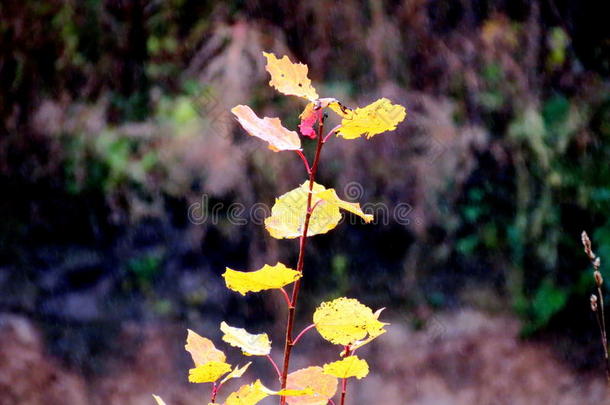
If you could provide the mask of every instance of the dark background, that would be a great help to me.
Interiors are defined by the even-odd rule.
[[[297,242],[273,240],[249,213],[257,202],[270,206],[274,198],[301,183],[306,175],[293,153],[273,153],[239,129],[228,110],[236,104],[248,104],[261,116],[280,116],[285,126],[295,130],[303,103],[270,89],[261,51],[272,51],[307,64],[317,92],[357,107],[383,96],[407,107],[407,120],[394,132],[354,141],[333,139],[323,153],[319,182],[337,189],[338,194],[385,207],[388,219],[369,226],[349,219],[332,233],[313,238],[308,248],[301,316],[303,323],[319,301],[342,295],[357,297],[373,308],[387,307],[387,316],[410,331],[425,330],[444,319],[441,333],[467,308],[497,321],[516,322],[515,343],[550,348],[552,360],[587,382],[602,374],[597,326],[587,303],[594,283],[580,244],[580,232],[587,229],[603,264],[610,259],[610,28],[602,2],[569,0],[521,1],[496,0],[306,1],[85,0],[7,1],[0,4],[0,305],[2,337],[0,355],[0,389],[9,403],[38,403],[37,394],[54,404],[37,377],[23,389],[12,386],[15,378],[38,366],[36,362],[15,372],[14,352],[32,348],[5,346],[24,324],[38,337],[40,362],[60,368],[54,380],[102,381],[84,403],[106,399],[104,378],[128,367],[138,349],[154,344],[157,330],[170,335],[168,361],[175,360],[182,374],[167,366],[167,384],[182,384],[188,363],[180,349],[186,326],[204,332],[226,319],[229,323],[275,333],[280,342],[283,319],[276,297],[264,293],[244,298],[225,289],[220,275],[226,266],[251,270],[270,262],[296,262]],[[139,403],[129,392],[150,392],[154,387],[137,385],[146,378],[135,372],[117,403]],[[230,204],[243,204],[242,222],[231,219]],[[199,220],[194,223],[187,213],[194,203]],[[306,152],[311,156],[313,143],[303,138]],[[192,403],[176,394],[176,403]]]

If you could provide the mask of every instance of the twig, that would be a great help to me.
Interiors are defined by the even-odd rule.
[[[278,378],[281,382],[282,375],[276,363],[273,359],[268,353],[266,356],[267,358],[274,368],[278,376]]]
[[[302,160],[305,166],[308,176],[311,172],[311,169],[309,163],[307,159],[304,155],[301,150],[296,150],[296,152]]]
[[[347,378],[343,378],[345,379],[342,379],[342,390],[341,394],[340,405],[344,405],[345,403],[346,394],[347,390]],[[351,356],[353,352],[351,350],[350,346],[348,345],[346,346],[345,347],[345,357],[347,357]]]
[[[293,341],[293,345],[297,345],[296,344],[305,333],[315,327],[315,324],[311,324],[302,330]]]
[[[303,232],[300,238],[299,251],[299,255],[296,270],[302,273],[304,264],[304,257],[307,239],[307,234],[312,212],[311,207],[313,184],[314,184],[322,147],[324,144],[322,136],[324,124],[324,115],[318,124],[317,146],[311,170],[309,170],[309,193],[307,199],[307,204]],[[281,389],[285,389],[287,384],[287,379],[291,352],[294,345],[292,338],[292,333],[294,325],[295,313],[301,281],[300,277],[294,284],[292,292],[292,297],[289,307],[285,340],[284,357],[281,379]],[[286,405],[286,396],[280,396],[280,405]]]
[[[601,272],[599,271],[601,263],[601,259],[594,254],[590,240],[586,232],[584,230],[581,235],[581,240],[586,254],[591,262],[593,269],[593,276],[597,289],[597,295],[593,294],[590,299],[591,306],[591,310],[595,313],[597,322],[599,328],[605,363],[606,378],[608,386],[610,386],[610,362],[608,348],[608,344],[603,295],[602,291],[603,279]]]
[[[289,297],[286,291],[282,286],[280,289],[284,297],[286,303],[289,308],[291,306],[291,302]]]

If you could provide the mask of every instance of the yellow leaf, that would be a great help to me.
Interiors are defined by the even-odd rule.
[[[211,361],[196,367],[189,370],[189,382],[194,383],[202,383],[213,382],[217,381],[220,377],[227,373],[231,370],[231,365],[223,362],[215,361]]]
[[[270,118],[266,117],[261,119],[254,113],[250,107],[243,105],[239,105],[232,108],[231,112],[235,115],[242,127],[247,131],[249,135],[257,137],[269,143],[269,149],[277,152],[283,150],[301,150],[301,142],[298,134],[283,127],[279,118]]]
[[[377,134],[395,129],[398,124],[403,121],[406,116],[406,111],[404,107],[400,105],[393,104],[387,98],[382,98],[364,107],[351,110],[346,108],[337,103],[328,104],[330,108],[342,117],[341,127],[336,134],[346,139],[355,139],[365,135],[368,139]]]
[[[369,214],[365,214],[361,209],[359,203],[351,203],[340,199],[337,195],[335,189],[328,189],[321,192],[315,193],[315,197],[323,200],[340,208],[348,211],[363,218],[367,224],[373,220],[373,215]]]
[[[239,389],[228,396],[225,402],[225,405],[254,405],[269,395],[266,388],[258,379],[255,383],[243,385]]]
[[[344,379],[345,378],[355,377],[359,379],[366,377],[369,372],[369,367],[366,361],[357,357],[354,354],[353,356],[349,356],[341,360],[330,363],[323,366],[323,373]]]
[[[379,330],[371,332],[369,332],[369,336],[366,339],[362,340],[358,340],[354,342],[350,345],[350,350],[354,350],[359,348],[369,343],[384,333],[386,333],[386,329],[380,328]],[[346,352],[344,349],[340,354],[342,357],[345,356]],[[385,323],[382,325],[386,325]]]
[[[259,356],[265,356],[271,352],[271,341],[266,333],[258,334],[250,334],[245,329],[241,328],[232,327],[223,321],[220,326],[221,331],[224,333],[222,340],[235,347],[241,348],[244,355],[250,356],[254,355]]]
[[[280,60],[272,53],[262,52],[267,60],[266,70],[270,73],[271,77],[269,85],[275,88],[280,92],[286,95],[293,95],[313,101],[317,99],[318,95],[316,91],[312,86],[310,80],[307,76],[308,72],[308,67],[300,63],[292,63],[288,57],[284,55]]]
[[[242,377],[245,372],[249,367],[251,364],[251,362],[249,362],[242,367],[235,366],[233,370],[222,379],[220,384],[222,384],[229,380],[234,378],[238,378]]]
[[[336,377],[324,374],[322,367],[313,366],[290,373],[287,378],[287,389],[296,390],[311,389],[314,393],[310,395],[292,397],[288,396],[286,401],[291,405],[326,405],[329,399],[335,395],[337,388],[338,381]]]
[[[368,334],[377,336],[382,333],[381,331],[386,324],[379,321],[371,309],[357,301],[359,300],[342,297],[331,301],[322,303],[316,310],[314,314],[313,319],[316,328],[323,338],[335,344],[348,345],[365,338]]]
[[[315,394],[315,393],[312,388],[308,388],[304,389],[284,389],[273,393],[273,395],[290,397],[291,396],[310,396]]]
[[[199,366],[211,361],[221,362],[225,362],[226,358],[225,354],[221,350],[216,349],[212,341],[199,335],[192,330],[188,330],[187,341],[185,348],[191,355],[195,366]]]
[[[225,273],[223,274],[227,287],[232,290],[244,295],[248,292],[257,292],[270,289],[278,289],[287,285],[295,281],[301,277],[301,273],[287,267],[283,264],[278,262],[275,266],[266,265],[257,271],[247,272],[237,271],[227,267]]]
[[[288,192],[277,198],[271,212],[271,216],[265,219],[265,226],[271,236],[278,239],[285,238],[296,238],[302,236],[307,207],[307,201],[309,193],[309,181],[306,181],[300,186]],[[311,205],[315,207],[310,219],[307,237],[325,233],[333,229],[338,224],[342,217],[338,207],[323,201],[318,202],[320,198],[315,197],[316,193],[326,190],[324,186],[314,183]]]
[[[158,405],[166,405],[166,404],[161,397],[158,396],[154,394],[152,395],[155,400],[157,404]]]

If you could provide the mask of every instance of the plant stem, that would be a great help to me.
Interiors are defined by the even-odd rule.
[[[293,345],[296,345],[297,343],[305,333],[315,327],[315,324],[310,324],[310,325],[303,329],[297,336],[293,341]]]
[[[342,389],[340,401],[340,405],[344,405],[345,403],[346,394],[347,390],[347,378],[343,378],[345,379],[342,379]],[[349,345],[345,346],[345,357],[350,357],[353,353]]]
[[[286,303],[289,308],[291,306],[291,302],[289,297],[285,289],[283,287],[279,289],[282,293]]]
[[[211,397],[211,403],[215,403],[216,398],[219,386],[215,383],[214,382]]]
[[[313,186],[319,162],[321,151],[324,141],[322,137],[324,124],[324,116],[322,116],[318,126],[317,146],[313,163],[309,172],[309,192],[307,200],[307,208],[303,228],[303,232],[300,238],[299,254],[296,271],[303,272],[304,258],[309,224],[312,212],[312,206],[311,206]],[[292,348],[294,345],[292,334],[294,325],[295,313],[300,288],[301,278],[299,278],[294,284],[292,292],[292,296],[288,311],[284,354],[283,367],[281,377],[281,390],[286,388],[289,365]],[[280,405],[286,405],[286,396],[280,396]]]
[[[345,378],[343,379],[342,380],[342,390],[341,394],[340,405],[344,405],[345,403],[346,394],[347,388],[347,379]]]
[[[602,342],[604,353],[605,363],[607,382],[610,386],[610,362],[608,350],[608,345],[606,325],[605,320],[603,296],[600,285],[597,288],[599,298],[599,302],[601,322],[600,326],[602,338]]]
[[[269,354],[265,356],[267,357],[267,358],[272,365],[276,372],[278,376],[278,378],[281,382],[281,379],[282,375],[277,365],[271,356]]]

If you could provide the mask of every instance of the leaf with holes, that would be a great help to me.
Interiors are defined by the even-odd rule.
[[[367,335],[376,336],[382,333],[383,328],[386,324],[379,321],[373,312],[370,308],[360,303],[358,300],[342,297],[332,301],[324,302],[317,308],[314,314],[313,319],[316,328],[323,338],[335,344],[339,344],[345,346],[360,340],[364,339]]]
[[[305,64],[291,62],[287,55],[279,59],[272,53],[262,52],[267,60],[266,69],[269,73],[271,77],[269,85],[275,88],[280,92],[286,95],[293,95],[313,101],[318,98],[318,94],[311,84],[308,74],[308,68]]]

